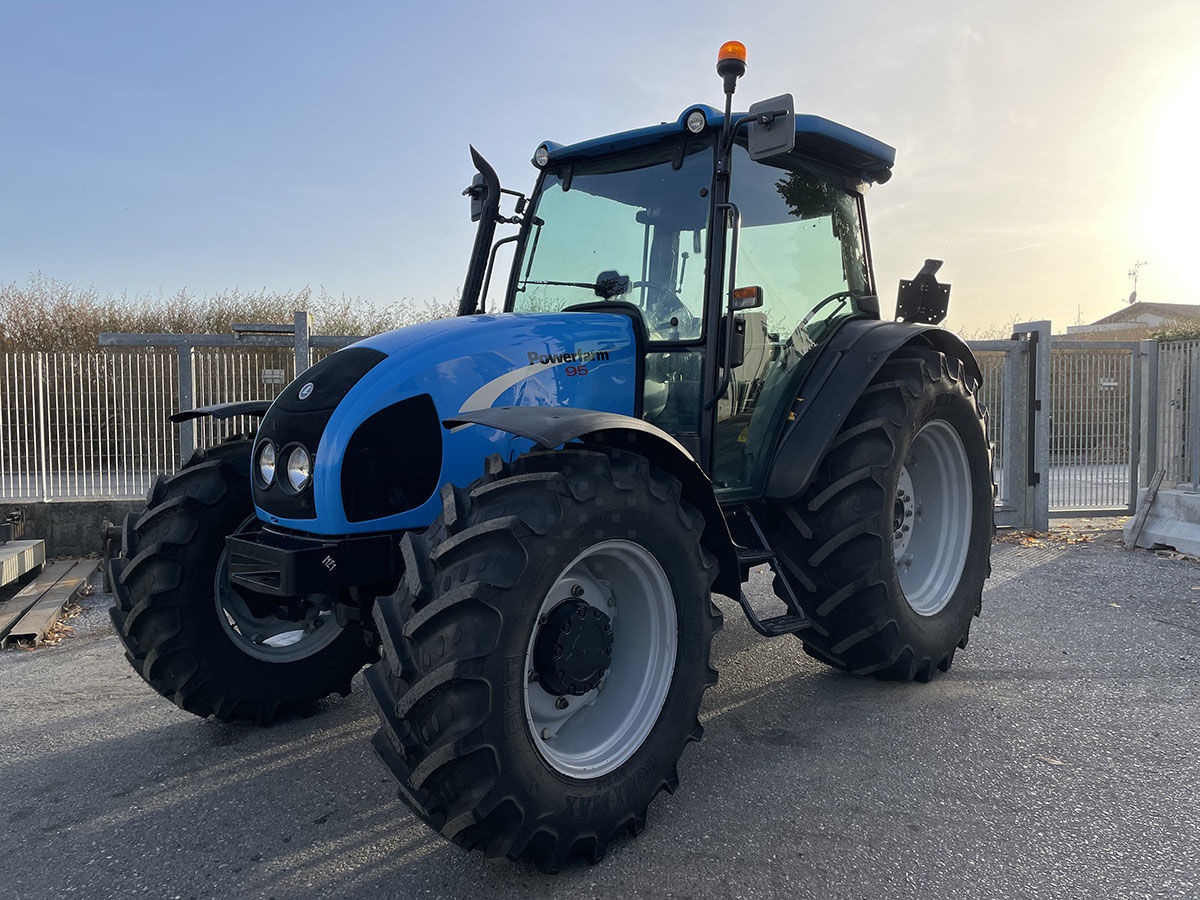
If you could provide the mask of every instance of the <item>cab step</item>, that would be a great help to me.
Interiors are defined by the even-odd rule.
[[[794,634],[808,627],[809,623],[786,576],[781,570],[778,559],[749,507],[743,507],[737,512],[751,528],[747,535],[753,542],[753,546],[738,546],[737,554],[742,581],[746,581],[751,568],[760,565],[768,565],[777,577],[777,582],[783,586],[786,596],[779,598],[787,609],[784,614],[761,618],[755,611],[744,591],[739,592],[738,600],[751,626],[760,634],[767,637],[776,637],[788,634]]]

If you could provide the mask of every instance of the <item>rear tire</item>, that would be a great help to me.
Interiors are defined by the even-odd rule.
[[[307,622],[290,622],[268,613],[272,604],[233,590],[227,578],[225,538],[254,515],[249,481],[251,441],[237,440],[196,452],[177,474],[157,479],[148,496],[148,508],[139,518],[131,514],[123,525],[122,555],[109,563],[116,601],[110,615],[132,666],[156,691],[182,708],[202,717],[213,716],[224,721],[247,720],[266,725],[284,713],[307,713],[318,700],[331,693],[348,694],[352,676],[377,655],[365,642],[361,625],[338,626],[331,612],[316,613]]]
[[[960,362],[932,349],[905,347],[885,363],[857,401],[821,463],[812,483],[798,501],[764,509],[769,537],[810,623],[798,634],[810,655],[834,667],[887,679],[928,681],[935,670],[948,671],[957,649],[966,647],[972,618],[980,614],[983,583],[990,573],[990,545],[994,529],[991,466],[977,389]]]
[[[685,745],[703,733],[697,715],[704,689],[716,681],[708,650],[721,616],[710,600],[716,565],[700,544],[704,518],[681,498],[679,482],[633,453],[568,449],[530,453],[509,466],[492,457],[485,477],[464,491],[443,487],[444,512],[425,535],[407,534],[402,544],[406,573],[397,595],[378,599],[374,610],[384,652],[366,675],[382,721],[373,746],[399,782],[399,795],[424,822],[463,847],[513,859],[530,858],[542,871],[556,871],[572,855],[598,862],[616,833],[641,831],[651,799],[678,784],[676,765]]]

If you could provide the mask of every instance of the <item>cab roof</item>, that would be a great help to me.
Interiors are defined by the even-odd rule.
[[[798,113],[795,117],[796,133],[795,153],[814,158],[847,170],[868,181],[887,181],[895,159],[895,148],[858,131],[819,116]],[[549,152],[549,166],[622,152],[658,143],[673,136],[689,134],[685,122],[691,112],[698,110],[704,114],[708,129],[718,129],[724,126],[724,113],[705,104],[686,108],[675,121],[603,136],[568,145],[548,141],[543,144]],[[735,113],[731,114],[735,121],[746,113]]]

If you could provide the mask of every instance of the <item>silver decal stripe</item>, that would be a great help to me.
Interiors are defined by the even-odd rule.
[[[506,373],[486,383],[469,396],[460,407],[458,414],[491,408],[498,398],[511,388],[522,381],[539,373],[549,371],[562,363],[551,365],[536,363]],[[451,431],[457,431],[470,426],[471,422],[456,427]]]

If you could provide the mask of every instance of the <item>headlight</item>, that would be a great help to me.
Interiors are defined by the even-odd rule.
[[[303,446],[295,446],[289,454],[287,461],[287,475],[288,483],[294,491],[299,492],[307,486],[311,479],[311,462],[310,455]]]
[[[259,476],[263,485],[269,487],[274,480],[276,467],[276,451],[274,446],[270,441],[266,441],[259,447],[257,462],[257,468]]]

